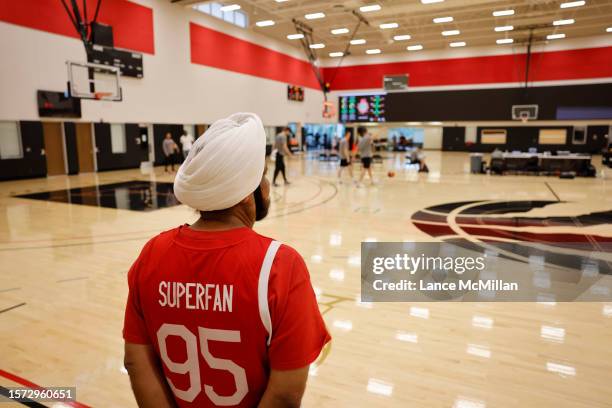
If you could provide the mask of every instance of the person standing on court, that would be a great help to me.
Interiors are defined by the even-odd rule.
[[[358,134],[360,137],[358,144],[358,150],[362,164],[362,170],[359,182],[362,182],[367,171],[369,176],[371,184],[374,184],[374,180],[372,174],[371,167],[373,152],[373,141],[372,137],[365,127],[361,126],[357,129]]]
[[[295,249],[252,231],[253,224],[266,216],[270,203],[270,185],[266,177],[265,151],[266,135],[259,117],[251,113],[238,113],[214,123],[193,145],[193,150],[179,169],[174,182],[174,193],[179,201],[199,211],[201,217],[191,225],[185,224],[157,235],[146,244],[128,274],[129,290],[124,320],[125,363],[138,406],[156,408],[225,406],[242,407],[298,407],[305,389],[310,365],[331,339],[321,316],[305,262]]]
[[[286,126],[280,133],[276,135],[275,140],[275,144],[274,146],[277,151],[276,155],[275,168],[273,178],[273,184],[275,187],[277,186],[276,179],[279,173],[281,173],[283,177],[284,183],[286,185],[290,184],[287,180],[284,159],[284,155],[292,156],[292,154],[288,147],[288,136],[290,133],[290,129]]]
[[[172,138],[171,132],[167,132],[164,139],[162,143],[162,148],[164,156],[164,171],[168,173],[168,165],[171,164],[171,171],[174,172],[174,154],[178,151],[178,147],[175,142]]]
[[[188,155],[190,150],[192,147],[194,140],[193,136],[190,134],[185,130],[183,130],[181,136],[179,140],[182,146],[183,160],[186,159],[187,155]]]
[[[342,175],[343,169],[347,168],[351,179],[353,181],[352,163],[349,145],[349,143],[351,136],[351,132],[347,129],[343,138],[339,142],[338,147],[338,151],[340,158],[340,166],[338,172],[338,178],[340,183],[342,183]]]

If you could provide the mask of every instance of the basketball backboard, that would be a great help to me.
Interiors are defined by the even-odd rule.
[[[531,120],[536,120],[538,117],[538,105],[534,104],[530,105],[513,105],[511,110],[513,120],[520,120],[524,122]]]
[[[71,96],[84,99],[88,99],[114,101],[122,101],[122,91],[120,85],[120,72],[119,68],[113,66],[84,62],[67,61],[68,85],[68,91]]]

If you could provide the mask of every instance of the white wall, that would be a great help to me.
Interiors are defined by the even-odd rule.
[[[441,150],[442,146],[442,127],[436,126],[430,127],[424,127],[424,138],[423,149]]]
[[[305,60],[302,52],[256,33],[236,27],[182,6],[172,4],[166,0],[140,0],[136,2],[154,8],[155,55],[143,54],[144,79],[122,78],[124,100],[120,102],[103,102],[82,100],[82,121],[180,123],[208,123],[237,111],[251,111],[259,114],[266,125],[283,125],[289,122],[322,122],[323,92],[306,88],[304,102],[287,101],[285,83],[194,64],[190,63],[189,21],[193,22]],[[65,61],[86,61],[84,48],[80,40],[0,22],[0,54],[3,60],[0,69],[0,120],[39,120],[35,95],[38,89],[62,91],[66,89],[67,76]]]

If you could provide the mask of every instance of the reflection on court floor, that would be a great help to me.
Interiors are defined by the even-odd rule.
[[[137,211],[149,211],[174,206],[179,204],[173,193],[173,183],[141,181],[129,181],[127,182],[98,185],[20,195],[16,197],[48,201],[121,209]]]

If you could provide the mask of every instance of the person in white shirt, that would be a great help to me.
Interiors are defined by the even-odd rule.
[[[183,157],[186,158],[194,142],[194,137],[190,134],[185,130],[184,129],[180,138],[180,142],[182,146]]]

